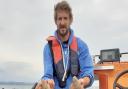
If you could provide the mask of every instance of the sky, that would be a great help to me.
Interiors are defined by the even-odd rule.
[[[0,0],[0,81],[15,81],[34,82],[40,80],[41,77],[43,73],[43,48],[46,43],[47,43],[46,38],[50,35],[54,35],[54,32],[56,28],[56,26],[54,22],[54,5],[61,0]],[[71,27],[74,31],[75,35],[79,37],[84,41],[86,42],[89,48],[91,55],[95,55],[100,53],[100,50],[104,49],[119,48],[121,53],[122,52],[128,52],[128,46],[127,48],[128,42],[128,0],[74,0],[67,0],[71,7],[72,7],[73,17],[73,22],[71,26]],[[122,60],[126,60],[128,59],[124,59]]]

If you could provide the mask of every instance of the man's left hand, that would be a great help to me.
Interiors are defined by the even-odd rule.
[[[79,80],[75,77],[73,77],[73,81],[70,87],[70,89],[84,89],[83,83],[83,79],[79,79]]]

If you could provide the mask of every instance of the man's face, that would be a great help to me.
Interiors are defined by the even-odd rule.
[[[70,17],[68,12],[64,11],[58,11],[57,13],[57,17],[56,21],[55,21],[57,26],[58,32],[60,36],[66,36],[69,30],[71,22],[72,22],[72,19]]]

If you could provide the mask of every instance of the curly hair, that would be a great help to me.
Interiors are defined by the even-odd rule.
[[[54,8],[54,19],[56,22],[57,18],[57,12],[60,11],[67,11],[65,12],[69,13],[70,20],[71,19],[73,19],[72,10],[69,4],[65,1],[60,1],[62,2],[57,3]]]

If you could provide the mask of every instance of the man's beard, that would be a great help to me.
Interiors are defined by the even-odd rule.
[[[59,31],[57,31],[60,36],[64,37],[68,34],[69,30],[66,28],[61,28],[57,30]],[[66,29],[65,31],[62,31],[60,29]]]
[[[60,36],[64,37],[68,34],[69,30],[69,28],[68,28],[64,25],[59,25],[59,27],[57,31]]]

